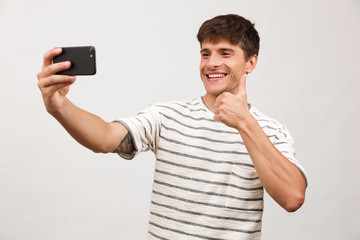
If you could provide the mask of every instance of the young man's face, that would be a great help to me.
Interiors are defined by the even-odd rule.
[[[241,76],[247,72],[246,70],[249,64],[248,62],[245,62],[245,56],[243,51],[239,45],[234,45],[226,40],[221,40],[216,43],[211,43],[207,41],[202,42],[201,52],[200,75],[208,95],[215,98],[224,92],[229,92],[236,94],[238,90],[239,83]]]

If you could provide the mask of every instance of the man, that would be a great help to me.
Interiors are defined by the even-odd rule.
[[[201,47],[200,75],[206,90],[205,96],[186,101],[152,105],[135,117],[112,122],[105,122],[100,118],[77,107],[66,98],[70,85],[75,82],[75,77],[69,76],[55,75],[55,73],[70,67],[70,62],[52,64],[52,58],[61,53],[61,49],[50,50],[44,56],[43,70],[38,74],[39,84],[47,111],[56,118],[77,142],[96,152],[115,152],[124,158],[131,159],[141,151],[152,150],[156,156],[156,165],[152,195],[148,235],[149,239],[260,239],[263,207],[263,187],[274,200],[289,212],[296,211],[303,203],[305,197],[306,181],[304,171],[295,158],[293,139],[285,126],[263,114],[247,102],[246,83],[247,74],[251,73],[256,66],[259,47],[259,36],[251,22],[237,15],[225,15],[216,17],[203,23],[198,32],[198,37]]]

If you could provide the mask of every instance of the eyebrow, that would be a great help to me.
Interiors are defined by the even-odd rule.
[[[209,52],[209,49],[205,48],[203,49],[202,50],[201,48],[200,53],[206,52]]]
[[[222,52],[235,52],[233,49],[229,48],[220,48],[219,51]]]
[[[224,52],[233,52],[231,53],[235,52],[233,49],[229,48],[221,48],[217,51]],[[202,49],[201,48],[200,53],[206,52],[210,52],[211,51],[207,48],[203,48],[205,49]]]

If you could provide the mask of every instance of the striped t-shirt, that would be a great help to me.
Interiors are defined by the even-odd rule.
[[[129,130],[136,150],[131,156],[120,154],[124,158],[131,159],[140,152],[149,150],[153,151],[156,157],[155,171],[151,201],[148,235],[148,239],[190,240],[195,239],[232,240],[261,239],[261,231],[263,207],[263,188],[246,148],[238,131],[214,120],[213,114],[204,104],[201,97],[186,101],[152,105],[135,117],[118,120]],[[305,172],[295,159],[294,141],[285,126],[266,116],[251,105],[250,111],[268,137],[277,149],[300,169],[305,177]]]

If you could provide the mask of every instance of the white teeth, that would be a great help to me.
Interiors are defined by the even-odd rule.
[[[207,76],[210,78],[220,78],[225,77],[225,74],[212,74]]]

